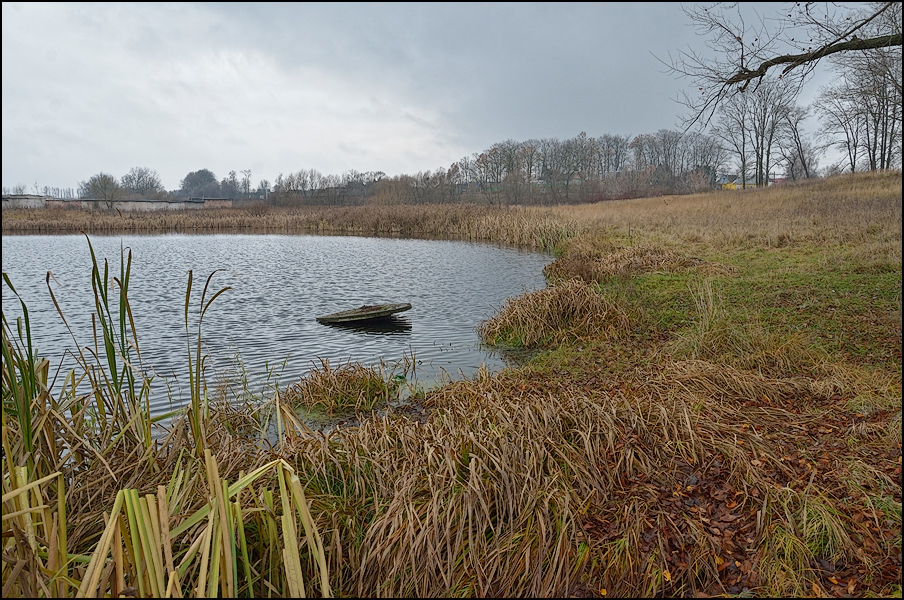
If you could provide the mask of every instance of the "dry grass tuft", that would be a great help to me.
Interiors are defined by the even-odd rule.
[[[298,382],[290,386],[283,395],[282,402],[295,407],[316,408],[331,416],[341,413],[373,410],[375,406],[392,398],[398,390],[377,367],[365,367],[359,363],[349,362],[334,367],[325,359],[320,359],[320,367],[314,367]]]
[[[624,336],[630,327],[630,320],[623,308],[608,300],[587,284],[577,280],[571,280],[545,289],[526,293],[510,300],[491,318],[479,324],[478,333],[483,341],[491,345],[526,348],[549,347],[589,337]]]

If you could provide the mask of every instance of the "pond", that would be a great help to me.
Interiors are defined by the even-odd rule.
[[[152,377],[151,412],[156,416],[189,402],[188,371],[189,344],[196,344],[202,293],[210,277],[205,303],[220,289],[230,287],[210,304],[201,324],[207,383],[228,382],[252,397],[268,395],[268,390],[283,389],[326,360],[332,367],[350,362],[383,367],[389,374],[407,364],[421,387],[474,375],[482,365],[493,372],[511,364],[509,356],[481,344],[475,329],[510,298],[545,286],[543,267],[553,260],[550,255],[516,248],[459,241],[336,236],[232,234],[171,234],[155,235],[89,236],[100,265],[107,259],[110,277],[119,277],[121,252],[131,252],[132,264],[128,296],[135,321],[143,371]],[[82,235],[3,235],[2,240],[2,268],[28,307],[35,347],[51,364],[51,377],[76,365],[69,351],[93,346],[91,260],[88,239]],[[410,303],[413,307],[376,326],[320,324],[316,316],[361,306],[388,303]],[[18,300],[4,284],[2,299],[3,311],[12,326],[22,313]],[[185,300],[190,270],[193,276],[187,329],[185,317]],[[52,302],[46,279],[51,288],[69,329]]]

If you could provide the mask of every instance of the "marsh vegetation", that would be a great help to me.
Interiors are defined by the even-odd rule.
[[[183,298],[192,401],[162,436],[153,435],[143,383],[130,368],[134,333],[128,308],[129,256],[112,268],[94,263],[97,343],[61,385],[49,385],[47,363],[30,346],[27,306],[21,322],[3,322],[3,597],[137,596],[672,596],[901,596],[901,559],[901,173],[846,175],[792,186],[568,206],[516,208],[433,206],[209,213],[152,216],[4,213],[3,231],[133,231],[135,227],[238,230],[244,227],[311,228],[320,233],[450,235],[554,249],[558,258],[546,268],[548,288],[512,298],[478,329],[486,342],[531,350],[529,363],[494,375],[486,372],[423,392],[403,408],[377,411],[405,382],[357,365],[327,365],[258,404],[231,402],[204,379],[203,316],[217,310],[217,287]],[[309,407],[357,413],[357,425],[313,432],[297,414]],[[76,394],[77,382],[88,379],[92,393]],[[267,437],[272,422],[278,423],[278,438]]]

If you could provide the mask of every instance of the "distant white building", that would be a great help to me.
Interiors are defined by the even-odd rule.
[[[48,200],[54,199],[50,196],[27,194],[2,195],[2,210],[13,209],[31,209],[44,208]]]

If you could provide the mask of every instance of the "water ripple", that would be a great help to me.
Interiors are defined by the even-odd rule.
[[[503,355],[480,346],[475,327],[511,297],[546,285],[541,270],[553,259],[548,255],[506,247],[468,242],[303,235],[179,235],[91,236],[97,257],[109,260],[110,276],[119,276],[120,247],[131,249],[133,261],[129,297],[136,323],[144,366],[158,375],[153,385],[152,410],[157,414],[186,401],[188,344],[193,353],[201,295],[210,275],[206,298],[225,286],[232,288],[216,299],[202,321],[202,334],[206,351],[210,353],[209,376],[224,378],[234,376],[239,361],[251,390],[292,383],[325,358],[331,362],[392,363],[414,356],[422,382],[472,375],[482,364],[495,371],[505,365]],[[94,310],[89,249],[85,236],[2,236],[2,267],[26,302],[39,351],[66,369],[73,364],[60,358],[75,345],[51,301],[44,278],[49,270],[53,274],[52,289],[80,346],[92,346],[91,316]],[[412,308],[382,327],[334,326],[317,323],[314,316],[364,305],[410,301]],[[22,313],[17,300],[4,285],[3,310],[10,322]],[[184,302],[189,270],[194,272],[188,333],[184,320]]]

